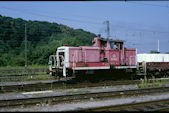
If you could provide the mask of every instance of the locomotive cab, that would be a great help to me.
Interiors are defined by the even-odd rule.
[[[63,46],[61,47],[59,47],[56,52],[56,56],[54,55],[50,55],[49,60],[49,64],[48,62],[49,66],[49,70],[51,75],[55,75],[57,74],[58,76],[62,76],[66,77],[66,68],[70,67],[69,66],[69,60],[68,62],[69,58],[69,47]]]
[[[94,38],[95,39],[91,42],[93,42],[93,47],[99,47],[103,48],[104,47],[106,49],[120,49],[121,50],[122,49],[124,45],[124,41],[122,40],[118,40],[106,39],[98,37]]]
[[[57,50],[56,56],[57,55],[58,56],[57,59],[57,67],[56,67],[58,72],[57,72],[59,75],[60,76],[64,75],[62,76],[66,77],[66,68],[70,67],[69,66],[69,47],[65,46],[61,46],[63,47],[59,47]]]

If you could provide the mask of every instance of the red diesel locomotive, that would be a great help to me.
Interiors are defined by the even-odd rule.
[[[66,46],[62,46],[57,48],[56,55],[51,55],[49,58],[49,70],[50,74],[59,76],[60,77],[68,77],[79,76],[83,77],[87,75],[97,74],[97,76],[101,76],[104,77],[109,73],[111,73],[110,76],[114,76],[115,71],[126,72],[135,72],[137,68],[137,63],[136,59],[137,53],[137,49],[135,48],[125,48],[123,40],[119,40],[105,39],[100,37],[96,37],[92,42],[93,42],[93,46],[82,46],[76,47]],[[107,74],[102,74],[105,73]]]

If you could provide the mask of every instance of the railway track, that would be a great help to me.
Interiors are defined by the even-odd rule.
[[[82,83],[77,82],[74,80],[49,80],[47,81],[40,81],[28,82],[24,82],[4,84],[0,84],[0,93],[3,93],[17,91],[32,91],[45,90],[62,88],[66,89],[75,88],[92,87],[102,86],[106,86],[123,85],[136,84],[140,81],[137,80],[133,81],[129,80],[113,81],[103,81],[94,83],[90,82],[80,82]]]
[[[144,102],[132,103],[127,104],[115,105],[111,106],[113,105],[101,107],[90,108],[86,109],[76,110],[74,111],[84,111],[86,112],[97,111],[101,112],[99,111],[169,111],[169,98],[167,99],[163,99],[151,101]]]
[[[11,107],[15,107],[24,106],[24,107],[28,106],[32,105],[31,106],[39,104],[51,104],[49,105],[64,103],[68,102],[72,102],[83,101],[88,100],[92,98],[96,100],[99,99],[104,99],[115,98],[123,96],[132,96],[150,94],[162,92],[168,92],[169,88],[169,87],[160,87],[156,88],[151,88],[139,89],[129,90],[113,91],[95,92],[89,92],[73,94],[54,95],[50,96],[40,96],[19,98],[9,99],[1,99],[0,102],[0,108],[4,108],[7,107],[7,108]],[[140,105],[145,105],[145,103],[136,103],[132,104],[128,104],[115,106],[110,106],[95,108],[86,109],[76,110],[79,111],[101,111],[114,110],[115,108],[120,109],[118,108],[123,107],[127,108],[124,106],[130,107]],[[152,103],[158,103],[157,102],[157,101],[153,101]],[[160,104],[160,102],[163,100],[158,100]],[[146,103],[149,104],[152,102],[150,102]],[[169,99],[166,101],[169,102]]]
[[[43,81],[43,80],[26,81],[12,82],[1,82],[0,85],[0,93],[3,93],[17,91],[32,91],[45,90],[52,89],[65,88],[63,89],[75,88],[92,87],[103,86],[107,86],[122,85],[137,84],[141,81],[137,80],[116,80],[118,81],[111,80],[107,80],[99,82],[94,82],[94,83],[89,81],[81,82],[77,82],[73,79],[68,78],[66,81],[66,79],[60,80],[55,80],[51,79]],[[159,79],[155,79],[159,81],[166,80],[168,79],[164,78],[157,78]],[[17,76],[20,77],[26,77],[24,76]],[[37,76],[36,74],[35,76]],[[151,80],[150,78],[149,80]]]

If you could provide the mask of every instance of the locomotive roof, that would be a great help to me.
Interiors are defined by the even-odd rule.
[[[100,40],[105,41],[115,42],[119,42],[123,43],[125,41],[123,40],[117,40],[107,39],[99,37]]]

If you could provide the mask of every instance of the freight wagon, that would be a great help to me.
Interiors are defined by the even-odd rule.
[[[139,72],[138,74],[142,73],[140,74],[143,74],[149,76],[153,76],[151,75],[158,77],[164,76],[168,76],[169,74],[169,54],[149,54],[145,53],[143,54],[137,54],[137,60],[138,64],[137,62],[138,66],[137,67],[140,73]]]

